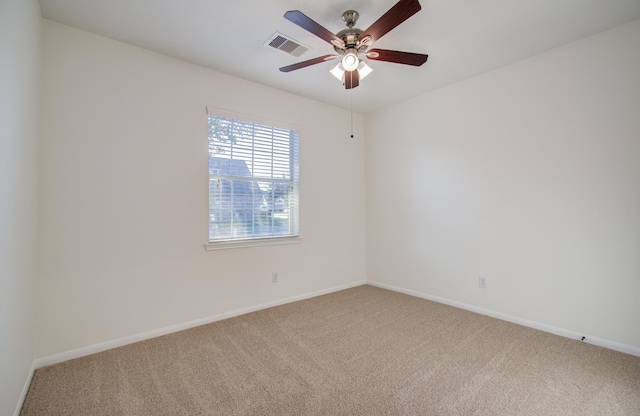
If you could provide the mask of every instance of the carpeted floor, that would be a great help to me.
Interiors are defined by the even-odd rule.
[[[492,415],[627,415],[640,416],[640,358],[620,353],[421,299],[369,286],[362,286],[241,316],[36,370],[21,415],[110,415]]]

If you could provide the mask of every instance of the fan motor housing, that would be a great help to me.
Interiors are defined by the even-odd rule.
[[[360,29],[356,28],[349,28],[341,31],[336,34],[344,43],[345,47],[341,48],[334,45],[334,49],[337,53],[341,53],[345,50],[349,48],[356,48],[360,53],[365,52],[368,46],[366,45],[361,45],[358,41],[358,37],[364,32]]]

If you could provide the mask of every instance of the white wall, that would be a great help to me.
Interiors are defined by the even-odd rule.
[[[347,111],[255,84],[45,20],[43,25],[44,37],[42,172],[40,260],[40,324],[37,357],[44,357],[256,305],[361,282],[365,279],[365,202],[363,117],[356,115],[357,139],[349,139],[350,115]],[[301,228],[302,244],[205,252],[203,245],[207,239],[207,130],[206,105],[300,125]],[[280,283],[271,283],[271,271],[279,271]]]
[[[9,415],[14,413],[29,379],[34,355],[34,298],[36,279],[37,199],[37,153],[39,109],[40,10],[37,0],[3,0],[0,4],[0,415]]]
[[[396,287],[635,347],[640,347],[640,126],[640,20],[370,114],[366,116],[367,198],[367,279]],[[488,278],[488,290],[479,290],[477,276]]]

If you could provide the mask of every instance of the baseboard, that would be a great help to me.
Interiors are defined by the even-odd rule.
[[[14,416],[19,416],[20,413],[30,387],[31,382],[36,368],[36,364],[34,360],[30,369],[26,380],[25,381],[17,406],[14,413]]]
[[[93,354],[134,343],[207,324],[261,310],[294,302],[319,296],[367,284],[365,280],[309,293],[295,296],[235,310],[175,325],[125,337],[118,339],[73,350],[37,359],[34,363],[35,369],[55,364],[69,360]]]
[[[452,300],[416,291],[402,288],[378,282],[368,280],[367,284],[381,288],[433,301],[499,319],[543,331],[568,338],[573,339],[613,350],[640,357],[640,348],[596,337],[570,330],[549,325],[507,314],[475,306]]]

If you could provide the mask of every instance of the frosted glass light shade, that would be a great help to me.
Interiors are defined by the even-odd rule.
[[[345,70],[344,69],[341,62],[338,62],[338,63],[334,68],[330,70],[330,73],[340,81],[342,81]]]
[[[363,79],[372,72],[373,72],[373,69],[367,65],[364,61],[360,61],[360,63],[357,69],[361,80]]]
[[[347,50],[342,60],[342,65],[345,71],[352,71],[357,69],[360,61],[355,50]]]

